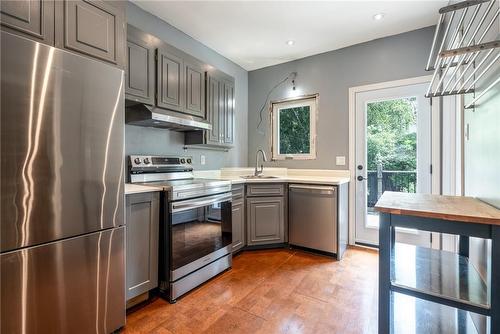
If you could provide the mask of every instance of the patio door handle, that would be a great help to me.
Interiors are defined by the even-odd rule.
[[[360,176],[357,177],[357,180],[360,181],[362,181],[368,179],[364,177],[360,175]]]

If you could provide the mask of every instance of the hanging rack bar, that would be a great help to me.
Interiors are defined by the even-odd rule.
[[[491,67],[496,63],[499,58],[500,60],[500,52],[487,66],[474,80],[465,91],[467,92],[468,91],[472,89],[472,88]]]
[[[468,58],[472,64],[473,60],[474,61],[479,54],[479,51],[475,51],[469,56],[463,53],[459,59],[458,63],[450,77],[450,78],[446,85],[444,86],[443,91],[447,91],[446,90],[453,80],[459,69],[461,65],[466,64],[465,59]],[[493,25],[500,13],[500,8],[490,21],[490,22],[478,40],[478,43],[481,43],[486,35],[489,31]],[[459,47],[467,34],[470,27],[470,24],[474,19],[477,12],[475,12],[472,17],[467,28],[459,44]],[[462,75],[456,80],[454,85],[451,90],[452,91],[466,72],[469,66],[467,66],[466,70],[462,72]],[[491,49],[489,53],[483,58],[483,62],[490,55],[493,49]],[[480,5],[476,7],[476,11],[482,6]],[[473,39],[469,40],[469,45],[472,43]],[[476,35],[478,30],[475,31]]]
[[[469,103],[465,106],[465,110],[466,109],[474,108],[477,101],[482,98],[485,94],[497,84],[500,82],[500,77],[499,77],[485,89],[476,97]]]
[[[493,5],[495,2],[496,1],[491,1],[483,14],[477,26],[468,43],[467,42],[467,46],[469,46],[473,45],[475,37],[481,28],[483,24],[490,12],[493,7]],[[467,61],[469,61],[471,57],[472,56],[468,56]]]
[[[439,33],[441,27],[444,21],[445,16],[444,14],[440,14],[437,26],[436,27],[432,43],[431,49],[426,66],[426,71],[429,71],[434,69],[434,67],[431,68],[431,62],[435,51],[437,40]]]
[[[454,10],[451,15],[451,17],[446,27],[444,34],[438,53],[442,53],[444,45],[447,37],[453,20],[456,12]],[[434,71],[429,87],[426,93],[427,96],[431,91],[438,71]],[[437,56],[434,64],[434,68],[440,68],[443,59]]]
[[[457,49],[445,51],[440,54],[441,57],[444,58],[452,57],[463,54],[468,54],[484,50],[492,49],[500,47],[500,40],[495,40],[497,41],[493,41],[480,44],[467,47],[465,47]]]
[[[451,91],[444,91],[433,93],[431,93],[427,95],[425,95],[426,98],[437,97],[455,95],[459,95],[467,93],[463,90],[455,91],[449,90]],[[470,93],[474,91],[469,91],[469,93]]]
[[[465,1],[451,5],[444,7],[439,10],[439,13],[442,14],[449,12],[456,11],[460,9],[476,5],[481,3],[491,1],[489,0],[477,0],[473,1]]]
[[[460,81],[464,76],[472,65],[479,54],[479,52],[477,52],[470,61],[467,65],[465,69],[461,72],[460,76],[455,81],[454,85],[451,87],[450,91],[453,91]],[[491,49],[487,55],[484,57],[486,58],[492,53],[494,49]],[[453,79],[453,77],[451,77],[450,80],[451,82]],[[463,87],[464,86],[460,87],[463,88]],[[464,58],[465,60],[465,55]]]
[[[494,50],[495,49],[491,49],[490,52],[487,53],[485,57],[483,57],[479,63],[470,74],[464,82],[463,80],[463,82],[458,89],[458,90],[462,90],[470,79],[474,77],[475,74],[481,67]],[[467,66],[466,71],[469,67],[471,66]],[[477,55],[479,54],[478,52]]]

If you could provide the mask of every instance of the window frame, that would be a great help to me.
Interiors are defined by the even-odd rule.
[[[317,157],[317,130],[318,106],[319,94],[312,94],[314,95],[309,95],[292,98],[276,101],[272,101],[270,106],[271,114],[271,144],[272,160],[315,160]],[[303,107],[308,105],[310,109],[309,122],[310,120],[310,134],[309,138],[310,144],[310,153],[304,154],[279,154],[279,110],[299,107]]]

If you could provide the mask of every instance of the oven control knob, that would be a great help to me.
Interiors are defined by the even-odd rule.
[[[149,158],[144,158],[143,162],[146,164],[149,164],[150,162]]]
[[[191,164],[192,163],[192,159],[188,158],[187,161],[188,164]]]
[[[141,163],[141,159],[139,158],[135,158],[134,161],[135,164],[139,165]]]
[[[187,161],[183,158],[181,158],[180,161],[181,164],[183,164]]]

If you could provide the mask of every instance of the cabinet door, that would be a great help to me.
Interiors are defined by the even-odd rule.
[[[124,66],[125,38],[125,9],[123,3],[119,1],[89,0],[66,0],[62,1],[56,1],[56,46],[67,49],[106,61],[120,66]]]
[[[2,0],[0,3],[0,21],[2,29],[41,42],[52,45],[54,44],[54,1],[46,0]]]
[[[127,195],[126,202],[126,271],[127,293],[127,300],[137,296],[150,290],[157,287],[158,283],[158,263],[159,221],[159,192],[147,193]]]
[[[246,233],[245,228],[244,201],[237,201],[233,202],[232,209],[232,233],[233,239],[232,248],[233,252],[237,251],[245,246]]]
[[[185,70],[185,83],[186,97],[185,112],[195,116],[205,118],[205,72],[202,64],[195,60],[187,59],[184,60]]]
[[[126,99],[133,101],[140,102],[152,105],[154,104],[154,47],[148,44],[148,42],[143,40],[143,33],[137,31],[132,27],[129,26],[127,34],[127,41],[126,82],[125,93]]]
[[[208,75],[208,79],[207,82],[208,86],[207,107],[207,118],[208,122],[212,125],[212,129],[206,132],[207,139],[206,137],[207,144],[220,144],[221,139],[220,132],[221,96],[222,86],[222,82],[218,78],[214,76]]]
[[[248,236],[247,245],[256,245],[280,243],[284,243],[284,226],[285,222],[284,201],[284,197],[264,197],[260,198],[247,198],[247,222]]]
[[[164,47],[157,50],[157,104],[158,106],[177,111],[182,111],[184,103],[184,97],[183,86],[184,88],[183,77],[184,67],[182,58],[174,54]]]
[[[223,112],[222,122],[223,126],[222,130],[223,134],[223,144],[233,144],[234,140],[234,87],[234,83],[228,81],[224,81],[223,98],[222,108]]]

